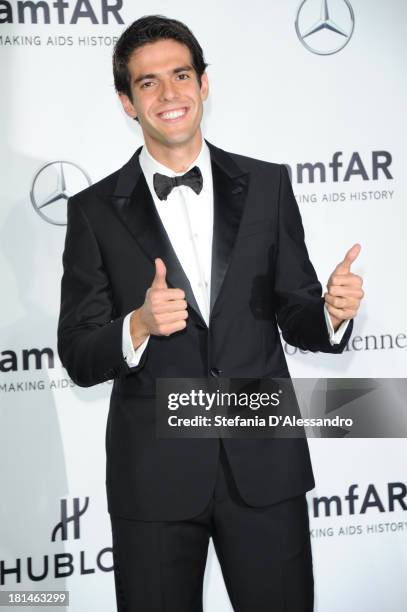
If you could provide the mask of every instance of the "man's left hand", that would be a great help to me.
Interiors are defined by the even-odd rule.
[[[335,331],[343,321],[351,319],[355,317],[358,311],[361,300],[364,295],[362,288],[363,281],[361,277],[355,274],[350,271],[352,264],[359,255],[361,248],[360,244],[355,244],[349,249],[344,258],[336,267],[328,279],[327,288],[328,291],[324,294],[325,303],[331,319]]]

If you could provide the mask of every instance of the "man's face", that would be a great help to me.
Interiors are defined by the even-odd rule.
[[[141,126],[146,144],[171,148],[186,144],[200,137],[200,125],[203,109],[203,102],[208,96],[208,80],[205,72],[202,76],[201,88],[199,85],[197,75],[192,65],[191,54],[187,46],[171,39],[146,44],[134,51],[128,62],[128,69],[131,76],[130,86],[132,93],[132,101],[127,95],[120,93],[120,99],[127,114],[133,118],[137,116]]]

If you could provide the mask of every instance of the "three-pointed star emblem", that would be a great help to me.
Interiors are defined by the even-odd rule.
[[[61,203],[66,204],[67,200],[74,194],[92,183],[87,173],[79,166],[73,162],[62,160],[56,160],[44,164],[36,173],[33,180],[30,195],[32,204],[37,213],[47,222],[56,225],[66,225],[66,206],[61,207]]]
[[[336,53],[345,47],[348,43],[353,33],[355,21],[353,9],[348,0],[331,0],[328,4],[328,0],[321,0],[319,7],[319,17],[316,18],[318,7],[317,0],[303,0],[298,8],[296,17],[295,26],[298,38],[307,49],[312,52],[321,55],[330,55]],[[314,19],[311,18],[315,15]]]

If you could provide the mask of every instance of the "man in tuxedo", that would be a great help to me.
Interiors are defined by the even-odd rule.
[[[300,214],[285,166],[226,152],[203,139],[200,126],[204,101],[208,95],[208,78],[201,46],[183,23],[160,16],[146,16],[131,24],[116,43],[113,61],[115,84],[125,112],[140,123],[145,143],[121,169],[69,199],[58,337],[59,356],[75,383],[86,387],[114,378],[106,433],[108,510],[111,514],[117,606],[121,612],[202,612],[202,588],[209,537],[214,544],[232,605],[237,612],[310,612],[313,608],[313,579],[306,492],[315,486],[307,443],[303,438],[274,439],[234,438],[171,439],[157,437],[155,427],[155,382],[157,378],[256,378],[289,376],[277,326],[288,343],[306,350],[339,353],[344,350],[363,293],[361,280],[350,268],[361,247],[354,245],[330,275],[325,296],[308,256]]]

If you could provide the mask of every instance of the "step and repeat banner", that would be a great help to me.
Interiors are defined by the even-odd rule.
[[[203,128],[206,139],[223,149],[287,165],[303,219],[309,252],[322,284],[355,241],[363,246],[353,269],[364,277],[365,296],[350,342],[342,355],[311,354],[284,344],[292,376],[308,378],[407,378],[406,272],[407,183],[406,124],[407,92],[405,67],[407,6],[403,0],[304,0],[207,1],[202,5],[184,0],[108,0],[0,1],[1,112],[0,266],[2,283],[0,369],[0,590],[68,590],[72,612],[115,610],[110,524],[106,508],[104,435],[111,382],[87,389],[75,387],[57,358],[56,337],[68,197],[123,165],[143,141],[139,126],[124,115],[114,91],[111,64],[112,47],[125,26],[142,15],[156,13],[183,20],[200,40],[209,68],[210,95],[205,105]],[[310,444],[317,485],[308,495],[316,587],[316,612],[403,612],[407,605],[407,440],[381,437],[373,439],[311,439]],[[205,574],[204,607],[212,612],[231,610],[216,556],[211,545]]]

